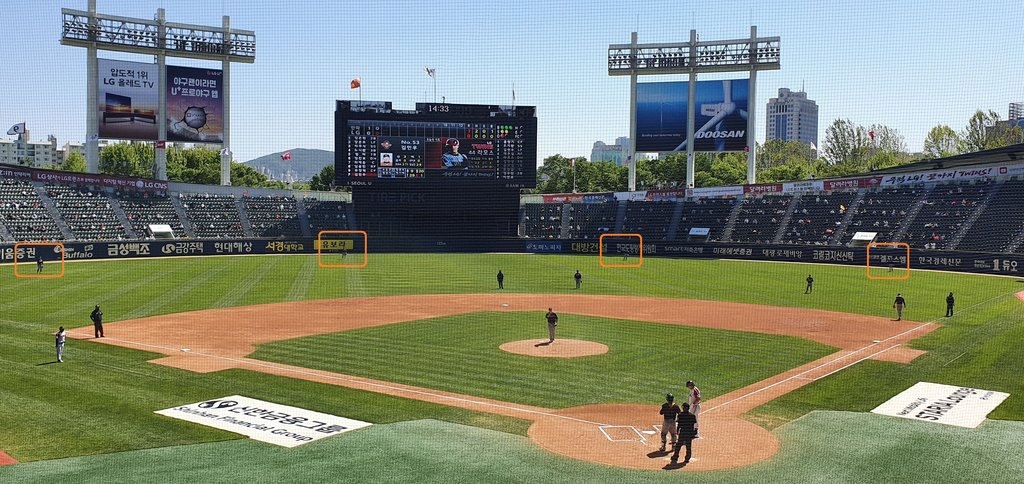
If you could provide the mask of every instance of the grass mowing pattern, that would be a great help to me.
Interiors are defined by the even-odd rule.
[[[702,382],[704,395],[720,395],[832,353],[834,348],[798,338],[564,314],[560,315],[558,337],[600,342],[610,347],[607,354],[575,358],[541,358],[507,353],[498,348],[502,343],[526,339],[546,340],[547,331],[543,312],[479,312],[294,339],[261,345],[253,356],[259,359],[536,406],[559,408],[596,403],[659,403],[667,391],[683,394],[687,378]],[[771,358],[758,358],[758,354],[771,353]]]
[[[0,468],[0,481],[45,484],[70,481],[86,483],[255,482],[295,483],[318,482],[412,482],[448,484],[454,482],[544,483],[617,482],[685,483],[814,482],[830,483],[893,482],[952,482],[969,475],[972,482],[1015,483],[1024,472],[1024,453],[1018,445],[1024,422],[987,422],[976,431],[875,415],[840,412],[815,412],[777,431],[783,445],[781,452],[770,461],[738,470],[694,473],[682,471],[633,471],[590,464],[550,454],[521,437],[482,429],[427,420],[375,426],[288,450],[248,439],[25,464]],[[698,440],[694,446],[695,458],[705,458]]]
[[[756,418],[775,426],[818,408],[853,410],[869,409],[918,380],[972,386],[1012,393],[992,418],[1024,420],[1024,380],[1019,379],[1024,306],[1009,294],[1024,289],[1015,279],[932,272],[914,272],[908,281],[867,281],[862,268],[821,265],[760,263],[739,261],[646,259],[642,269],[599,269],[596,257],[471,254],[445,255],[372,255],[367,270],[316,269],[314,256],[252,257],[216,257],[68,263],[62,279],[16,279],[11,266],[0,266],[0,362],[5,372],[0,381],[0,420],[5,426],[0,447],[22,461],[234,438],[232,434],[172,421],[150,412],[160,408],[236,393],[376,422],[433,417],[524,434],[523,422],[345,389],[241,371],[200,374],[145,364],[152,354],[88,342],[70,341],[65,365],[36,365],[54,360],[52,334],[58,326],[86,327],[93,304],[102,303],[107,321],[233,305],[370,295],[479,293],[494,290],[497,269],[505,271],[507,292],[573,293],[572,273],[579,268],[584,275],[583,293],[698,298],[891,316],[891,300],[900,291],[909,299],[908,317],[919,320],[939,318],[944,312],[944,296],[950,291],[957,292],[958,315],[915,345],[933,352],[909,365],[864,362],[757,409]],[[802,295],[807,272],[815,275],[815,294]],[[688,363],[675,357],[667,364],[673,371]],[[750,358],[766,359],[772,355],[755,351]],[[533,325],[530,335],[543,330],[543,325]]]

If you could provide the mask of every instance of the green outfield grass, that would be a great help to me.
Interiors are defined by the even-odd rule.
[[[866,361],[756,409],[750,418],[773,429],[818,409],[866,411],[919,380],[971,386],[1012,393],[991,418],[1024,421],[1024,380],[1020,379],[1024,330],[1024,306],[1011,295],[1024,287],[1016,279],[916,271],[908,281],[867,281],[862,267],[646,258],[642,269],[600,269],[594,257],[469,254],[463,255],[371,255],[368,269],[318,269],[314,256],[230,257],[69,263],[64,279],[14,279],[11,266],[0,266],[0,362],[3,366],[0,448],[25,461],[233,439],[237,436],[154,415],[153,410],[236,393],[378,423],[431,418],[500,430],[504,439],[525,433],[525,422],[325,385],[236,370],[204,375],[145,363],[153,354],[84,341],[70,341],[66,364],[39,365],[53,361],[53,333],[60,324],[70,327],[87,326],[91,306],[102,303],[107,321],[209,308],[298,300],[373,295],[478,293],[496,290],[494,274],[502,268],[507,292],[573,294],[572,273],[579,268],[584,276],[583,293],[679,297],[822,309],[892,317],[891,301],[897,291],[907,296],[909,319],[939,322],[945,327],[912,344],[930,353],[908,365]],[[700,366],[687,359],[639,359],[638,367],[667,370],[671,375],[658,374],[609,399],[635,401],[645,387],[658,397],[660,377],[675,385],[682,371]],[[708,397],[739,383],[735,376],[702,376],[702,386]],[[941,318],[947,292],[957,293],[958,314],[952,319]],[[484,476],[501,470],[503,460],[467,465]],[[745,355],[750,364],[773,358],[771,353],[755,346]],[[544,326],[535,322],[536,315],[527,315],[529,336],[539,338]],[[803,280],[811,272],[816,280],[814,295],[803,295]],[[674,353],[669,344],[655,343],[649,351]],[[694,358],[710,364],[701,353],[722,350],[700,346]],[[628,323],[654,332],[663,326]],[[246,441],[211,445],[215,446],[257,445]],[[620,347],[629,340],[625,339],[605,343]],[[667,328],[685,335],[687,328]]]
[[[776,431],[783,447],[774,459],[739,470],[691,473],[682,470],[634,471],[590,464],[550,454],[522,437],[499,432],[429,420],[375,426],[289,450],[247,439],[33,463],[0,469],[0,481],[45,484],[70,481],[86,483],[257,482],[294,483],[317,482],[414,482],[433,483],[474,482],[569,483],[589,482],[716,483],[783,482],[815,483],[864,482],[934,483],[955,481],[968,477],[972,482],[1015,483],[1024,472],[1024,453],[1018,443],[1024,427],[1020,422],[988,422],[972,430],[874,415],[843,412],[815,412]],[[705,458],[698,440],[694,447],[695,458]]]
[[[544,312],[480,312],[308,337],[261,345],[253,356],[265,360],[537,406],[559,408],[598,403],[659,403],[667,391],[685,393],[684,381],[691,378],[702,383],[705,394],[723,394],[829,354],[836,349],[798,338],[560,314],[558,337],[600,342],[610,347],[608,354],[577,358],[540,358],[507,353],[498,348],[502,343],[521,340],[548,340]],[[772,358],[751,358],[752,354],[772,354]]]

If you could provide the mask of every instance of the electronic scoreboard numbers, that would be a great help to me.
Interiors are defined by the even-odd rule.
[[[336,185],[370,186],[388,183],[459,183],[463,181],[476,181],[506,188],[531,188],[536,186],[536,125],[535,108],[526,106],[515,107],[479,105],[418,103],[414,111],[392,109],[389,102],[338,101],[336,113]]]

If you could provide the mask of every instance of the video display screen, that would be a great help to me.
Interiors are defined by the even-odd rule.
[[[367,108],[355,102],[340,101],[336,117],[336,181],[337,185],[366,186],[386,181],[417,180],[485,180],[507,188],[528,188],[536,186],[536,120],[531,107],[513,107],[477,105],[417,104],[416,111],[402,111],[385,108],[390,103],[372,103],[379,108]]]

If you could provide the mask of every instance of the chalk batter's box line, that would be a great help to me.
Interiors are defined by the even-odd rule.
[[[319,268],[365,268],[368,264],[368,236],[367,232],[358,230],[322,230],[318,232],[316,242],[317,260]],[[361,264],[324,264],[321,257],[322,253],[322,243],[324,234],[357,234],[363,236],[363,260]]]
[[[62,242],[53,242],[40,241],[36,242],[17,242],[14,246],[14,256],[13,260],[14,274],[16,278],[29,278],[50,279],[63,277],[65,273],[65,248]],[[18,271],[18,259],[17,254],[20,246],[54,246],[59,248],[58,250],[61,255],[61,271],[57,274],[35,274],[37,273],[21,274]]]
[[[614,233],[604,233],[599,236],[599,265],[603,268],[640,268],[643,263],[643,237],[641,234],[629,233],[624,233],[620,234]],[[604,247],[604,243],[603,241],[605,237],[630,237],[637,238],[639,241],[638,259],[637,257],[638,262],[634,264],[607,264],[603,261],[604,257],[603,251]]]
[[[598,427],[600,431],[604,434],[607,439],[612,442],[633,442],[637,441],[633,439],[613,439],[608,433],[605,429],[614,428],[626,428],[630,429],[639,437],[639,441],[644,444],[646,443],[646,439],[640,431],[633,426],[623,425],[602,425]]]

